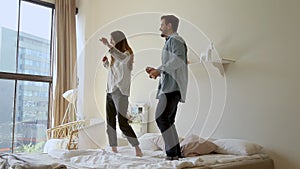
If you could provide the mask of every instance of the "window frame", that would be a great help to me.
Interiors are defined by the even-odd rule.
[[[49,87],[48,92],[49,90],[48,105],[48,114],[47,127],[48,129],[51,123],[50,121],[52,102],[53,102],[52,98],[53,84],[53,63],[54,59],[53,54],[53,39],[54,19],[55,5],[51,3],[43,1],[37,0],[19,0],[18,13],[17,24],[18,22],[17,29],[17,33],[16,58],[16,72],[14,73],[8,72],[4,72],[0,71],[0,79],[7,80],[14,80],[15,84],[14,89],[14,97],[13,102],[14,100],[13,107],[12,132],[11,149],[12,153],[14,152],[15,136],[16,121],[16,117],[17,105],[16,106],[17,91],[18,81],[21,80],[37,82],[45,82],[49,83]],[[19,53],[20,33],[20,27],[21,3],[24,2],[28,2],[36,5],[40,5],[52,9],[51,20],[51,30],[50,35],[51,33],[50,42],[50,74],[49,76],[41,75],[18,73],[18,63],[19,59],[18,57]]]

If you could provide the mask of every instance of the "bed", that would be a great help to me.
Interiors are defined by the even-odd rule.
[[[138,169],[143,168],[148,169],[162,168],[166,169],[177,168],[211,169],[235,169],[239,168],[248,169],[274,169],[273,162],[266,154],[259,154],[248,156],[216,154],[204,155],[184,158],[177,161],[168,161],[164,160],[164,153],[161,151],[155,151],[143,150],[144,157],[135,157],[132,147],[127,146],[119,148],[119,153],[113,153],[106,149],[76,150],[69,150],[53,151],[47,154],[46,153],[42,154],[38,153],[34,154],[13,154],[15,155],[2,156],[1,159],[7,159],[7,161],[1,164],[2,168],[6,168],[11,167],[11,168],[34,169],[62,169],[66,168],[70,169],[74,169],[78,168],[83,169],[116,168],[136,168]]]
[[[144,156],[139,158],[135,156],[134,148],[128,145],[119,146],[118,153],[112,153],[109,147],[89,149],[78,149],[76,141],[74,143],[70,138],[70,134],[76,132],[77,128],[72,125],[72,129],[68,127],[67,139],[68,147],[63,149],[48,149],[47,153],[36,153],[0,154],[0,168],[7,169],[11,168],[20,169],[94,169],[107,168],[138,169],[142,168],[149,169],[170,169],[174,168],[203,169],[274,169],[273,160],[264,152],[262,146],[245,140],[235,139],[216,139],[210,140],[206,139],[202,139],[195,135],[190,135],[180,139],[181,143],[182,151],[185,157],[178,160],[170,161],[165,161],[164,145],[160,133],[146,133],[139,138],[140,143]],[[85,122],[81,122],[77,127],[81,128]],[[48,130],[49,133],[55,134],[54,130]],[[50,134],[49,140],[53,138]],[[57,137],[56,139],[65,139]],[[66,131],[65,127],[63,130]]]

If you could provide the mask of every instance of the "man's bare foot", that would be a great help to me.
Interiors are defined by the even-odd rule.
[[[135,146],[136,154],[136,156],[141,157],[143,156],[143,154],[139,146]]]
[[[114,153],[118,153],[117,147],[115,145],[114,147],[113,145],[112,150]]]

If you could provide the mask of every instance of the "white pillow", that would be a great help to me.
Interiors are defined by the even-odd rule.
[[[246,155],[251,155],[255,154],[260,153],[263,147],[258,144],[250,142],[245,140],[239,139],[218,139],[212,142],[217,145],[217,150],[215,150],[216,153],[225,154]]]
[[[118,146],[127,146],[128,144],[128,142],[126,138],[120,137],[122,138],[118,137],[117,140]]]
[[[165,145],[162,135],[158,135],[160,136],[153,138],[153,141],[155,145],[160,149],[158,150],[162,150],[165,151]]]
[[[67,139],[51,139],[47,140],[47,141],[44,146],[44,153],[48,153],[53,150],[65,150],[67,149],[67,145],[69,140]]]
[[[143,135],[139,138],[138,139],[140,143],[140,145],[139,145],[142,150],[150,150],[154,151],[159,150],[159,147],[155,144],[154,140],[161,135],[159,134],[161,133],[147,133]]]
[[[165,151],[165,143],[163,138],[162,135],[158,135],[160,136],[154,138],[153,140],[155,145],[156,145],[160,148],[158,149],[161,150]],[[182,137],[179,137],[179,143],[181,143],[183,139]]]
[[[203,139],[198,136],[194,134],[192,134],[187,136],[181,141],[180,142],[180,146],[183,146],[189,143],[199,141],[205,141]]]
[[[160,133],[147,133],[143,134],[140,138],[152,138],[157,137],[161,135]]]

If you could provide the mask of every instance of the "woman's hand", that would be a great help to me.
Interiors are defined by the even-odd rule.
[[[102,43],[110,48],[112,48],[112,46],[105,37],[103,37],[99,39]]]
[[[108,58],[105,56],[102,58],[102,62],[105,62]]]
[[[103,37],[99,39],[104,45],[108,45],[108,40],[105,38]]]

